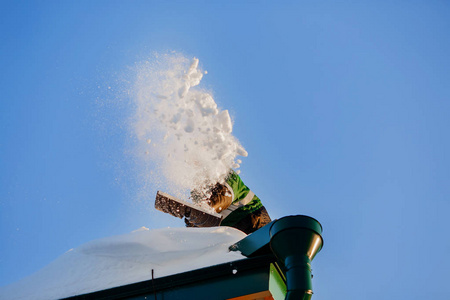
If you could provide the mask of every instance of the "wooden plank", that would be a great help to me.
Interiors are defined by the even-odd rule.
[[[164,192],[158,191],[156,196],[155,203],[155,208],[163,212],[179,218],[181,219],[185,217],[193,223],[200,227],[212,227],[220,225],[222,219],[221,215],[213,212],[209,212],[200,207],[193,204],[174,197]]]

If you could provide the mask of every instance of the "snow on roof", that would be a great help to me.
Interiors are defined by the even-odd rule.
[[[129,234],[110,237],[89,242],[75,249],[70,250],[39,271],[15,283],[0,288],[0,299],[55,299],[67,297],[134,283],[151,279],[151,272],[154,268],[154,278],[162,277],[245,258],[239,253],[229,251],[227,247],[247,236],[240,231],[229,227],[197,228],[169,228],[150,230],[144,227]]]

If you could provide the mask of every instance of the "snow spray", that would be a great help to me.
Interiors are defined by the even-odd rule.
[[[178,196],[185,195],[186,191],[201,188],[224,180],[231,169],[238,169],[241,162],[236,156],[247,156],[247,153],[232,133],[232,123],[228,110],[221,110],[213,98],[212,93],[200,87],[201,80],[206,73],[199,68],[199,60],[195,58],[189,59],[180,54],[173,54],[155,55],[154,59],[138,64],[136,70],[136,77],[132,93],[135,108],[131,127],[137,142],[137,150],[140,162],[150,166],[152,174],[148,180],[165,181],[167,191]]]

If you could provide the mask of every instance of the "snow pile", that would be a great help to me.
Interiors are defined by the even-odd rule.
[[[138,65],[136,81],[132,91],[135,107],[132,129],[138,140],[138,152],[141,159],[138,164],[153,164],[148,169],[157,172],[149,181],[154,182],[164,176],[169,192],[182,198],[182,191],[202,188],[208,185],[223,181],[230,170],[239,168],[240,160],[236,159],[238,155],[247,157],[247,153],[232,133],[232,122],[228,111],[219,109],[211,93],[198,87],[205,73],[199,69],[199,59],[190,60],[179,54],[170,55],[158,55],[152,60]]]
[[[211,228],[171,228],[152,230],[142,228],[129,234],[105,238],[87,243],[78,248],[70,250],[44,268],[32,275],[10,285],[0,288],[0,299],[56,299],[83,294],[151,279],[151,272],[153,268],[155,278],[176,274],[191,270],[246,258],[237,252],[229,252],[228,247],[246,236],[238,230],[228,227],[215,227]]]

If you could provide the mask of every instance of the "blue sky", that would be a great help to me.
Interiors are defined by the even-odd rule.
[[[0,22],[0,87],[3,94],[0,107],[0,286],[13,282],[38,270],[66,251],[94,239],[129,232],[142,226],[151,228],[178,227],[184,223],[152,210],[154,194],[136,196],[140,184],[129,151],[126,118],[131,107],[123,99],[122,81],[131,80],[130,67],[157,52],[178,51],[189,57],[199,57],[202,68],[208,71],[201,84],[213,90],[216,100],[222,108],[229,109],[234,119],[234,132],[249,153],[241,168],[243,179],[262,200],[273,218],[294,214],[305,214],[317,218],[324,227],[324,248],[313,263],[315,299],[422,299],[449,299],[450,288],[446,281],[450,277],[449,196],[450,55],[450,5],[444,1],[217,1],[55,1],[4,2]]]

